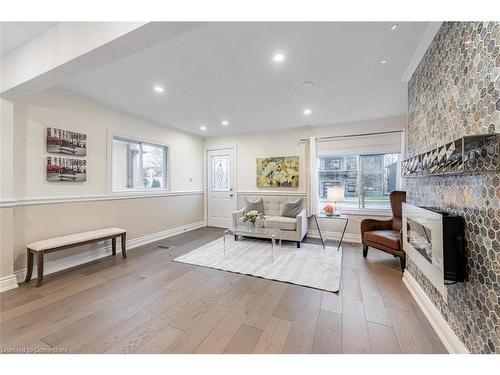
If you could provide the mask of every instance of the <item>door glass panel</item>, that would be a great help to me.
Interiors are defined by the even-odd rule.
[[[229,191],[229,155],[221,155],[217,156],[211,156],[211,191]]]

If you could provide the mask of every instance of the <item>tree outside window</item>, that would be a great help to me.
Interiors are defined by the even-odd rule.
[[[399,182],[398,169],[400,153],[386,153],[388,154],[341,155],[321,156],[319,159],[319,199],[321,203],[327,203],[326,199],[328,187],[335,187],[339,186],[344,188],[345,200],[341,205],[342,208],[352,209],[369,208],[382,209],[389,208],[389,193],[398,188]]]

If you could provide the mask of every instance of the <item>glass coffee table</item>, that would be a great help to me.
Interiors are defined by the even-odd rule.
[[[263,238],[271,240],[271,263],[275,262],[274,261],[274,249],[277,243],[279,243],[279,247],[281,247],[282,242],[280,229],[274,228],[255,227],[251,228],[245,225],[241,225],[225,230],[223,234],[223,241],[224,257],[226,254],[226,236],[229,235],[234,236],[235,240],[237,241],[243,237]]]

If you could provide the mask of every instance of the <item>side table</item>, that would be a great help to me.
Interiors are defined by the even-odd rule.
[[[349,220],[348,216],[344,215],[336,215],[328,216],[324,214],[319,214],[321,215],[313,215],[315,220],[315,221],[319,234],[322,244],[323,248],[326,249],[325,244],[325,242],[322,235],[321,229],[318,222],[318,218],[324,219],[335,220],[344,220],[345,222],[339,242],[337,248],[337,252],[340,249],[343,239],[347,226]]]

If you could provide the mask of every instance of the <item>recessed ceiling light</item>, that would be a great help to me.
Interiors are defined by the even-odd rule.
[[[230,123],[226,120],[224,120],[220,123],[224,126],[228,126],[229,124]]]
[[[284,61],[285,57],[282,53],[276,53],[273,57],[273,61],[278,62],[278,63]]]
[[[311,81],[306,81],[302,83],[301,86],[305,88],[312,88],[314,85],[315,84]]]
[[[388,63],[388,60],[387,59],[383,59],[379,62],[382,64],[384,64]]]
[[[398,24],[394,24],[391,26],[391,30],[393,31],[397,29],[399,25]]]
[[[162,86],[156,85],[154,87],[154,91],[158,93],[162,93],[164,92],[164,88]]]
[[[313,111],[309,108],[305,108],[307,109],[304,109],[303,114],[306,115],[310,115],[312,112]]]
[[[206,126],[202,125],[201,127],[200,125],[200,130],[205,131],[207,129]]]

